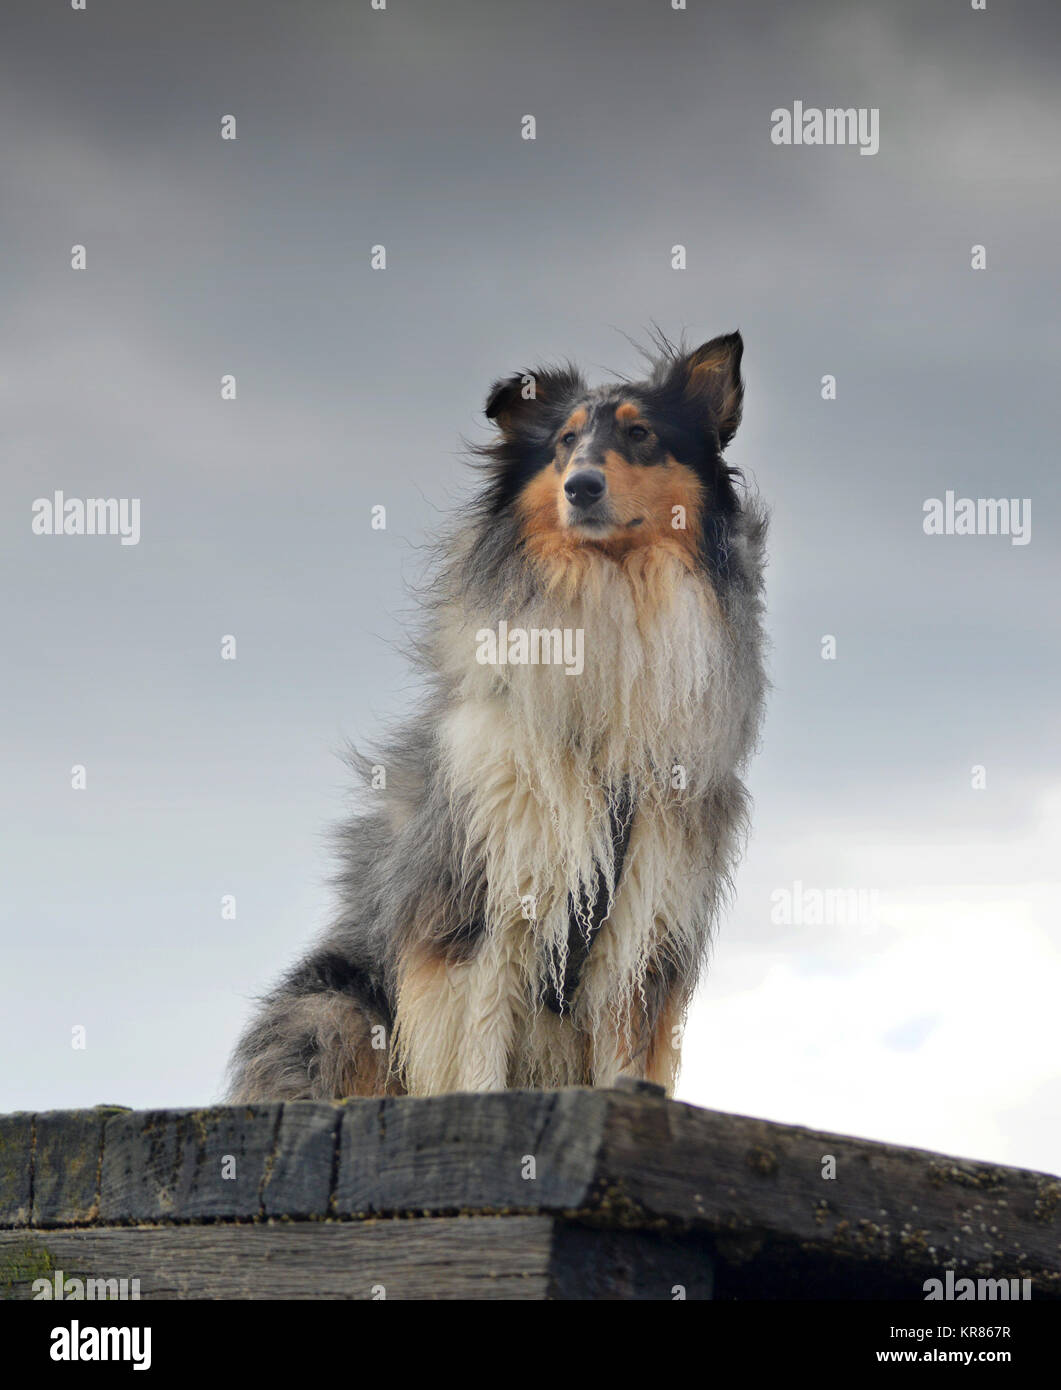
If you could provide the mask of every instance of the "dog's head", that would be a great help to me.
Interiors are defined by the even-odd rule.
[[[738,505],[732,471],[721,456],[739,425],[743,393],[740,369],[743,345],[739,332],[716,338],[689,353],[660,340],[660,353],[647,380],[589,389],[574,367],[527,372],[494,384],[485,411],[501,435],[486,451],[494,473],[487,505],[495,514],[512,507],[527,548],[556,565],[581,547],[592,546],[618,560],[633,550],[662,545],[695,563],[707,560],[712,538]]]

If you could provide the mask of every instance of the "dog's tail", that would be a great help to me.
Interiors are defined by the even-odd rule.
[[[238,1044],[230,1062],[227,1101],[233,1104],[275,1100],[329,1099],[400,1094],[402,1089],[390,1066],[394,1014],[384,986],[333,946],[319,949],[301,962],[263,1002]]]

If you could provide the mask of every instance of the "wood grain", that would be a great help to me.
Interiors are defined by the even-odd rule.
[[[454,1230],[454,1287],[468,1288],[476,1258],[493,1270],[505,1229],[524,1243],[517,1268],[544,1282],[533,1298],[566,1287],[565,1296],[659,1296],[667,1277],[708,1297],[713,1269],[719,1296],[920,1296],[923,1280],[952,1270],[960,1277],[1031,1279],[1035,1297],[1061,1297],[1061,1183],[1053,1176],[694,1108],[646,1089],[572,1090],[275,1104],[176,1111],[123,1112],[116,1108],[0,1117],[0,1221],[9,1251],[16,1232],[51,1239],[51,1232],[120,1235],[122,1227],[173,1248],[179,1261],[204,1250],[203,1289],[220,1287],[210,1240],[185,1228],[211,1223],[218,1260],[237,1247],[266,1262],[269,1243],[299,1260],[319,1227],[327,1272],[334,1247],[358,1251],[358,1279],[387,1248],[401,1253],[396,1269],[405,1270],[420,1239],[429,1265]],[[540,1231],[549,1230],[553,1263],[537,1254]],[[471,1228],[438,1222],[476,1216]],[[476,1223],[485,1243],[474,1255]],[[510,1224],[542,1218],[544,1227]]]

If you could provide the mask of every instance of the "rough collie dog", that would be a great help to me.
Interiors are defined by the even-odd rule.
[[[739,773],[757,738],[765,687],[761,653],[764,511],[722,455],[741,419],[743,340],[734,332],[687,352],[656,335],[649,378],[591,389],[571,367],[518,374],[494,385],[485,408],[497,436],[478,451],[485,481],[475,507],[445,545],[416,650],[431,690],[421,714],[374,758],[352,755],[375,807],[341,829],[341,910],[332,928],[264,1001],[233,1056],[230,1099],[244,1101],[611,1084],[623,1075],[674,1087],[682,1025],[744,835],[747,800]]]

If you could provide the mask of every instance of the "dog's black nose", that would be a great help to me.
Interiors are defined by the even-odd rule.
[[[589,508],[603,496],[606,490],[606,482],[604,474],[599,469],[587,468],[573,473],[564,484],[564,492],[569,501],[576,507]]]

